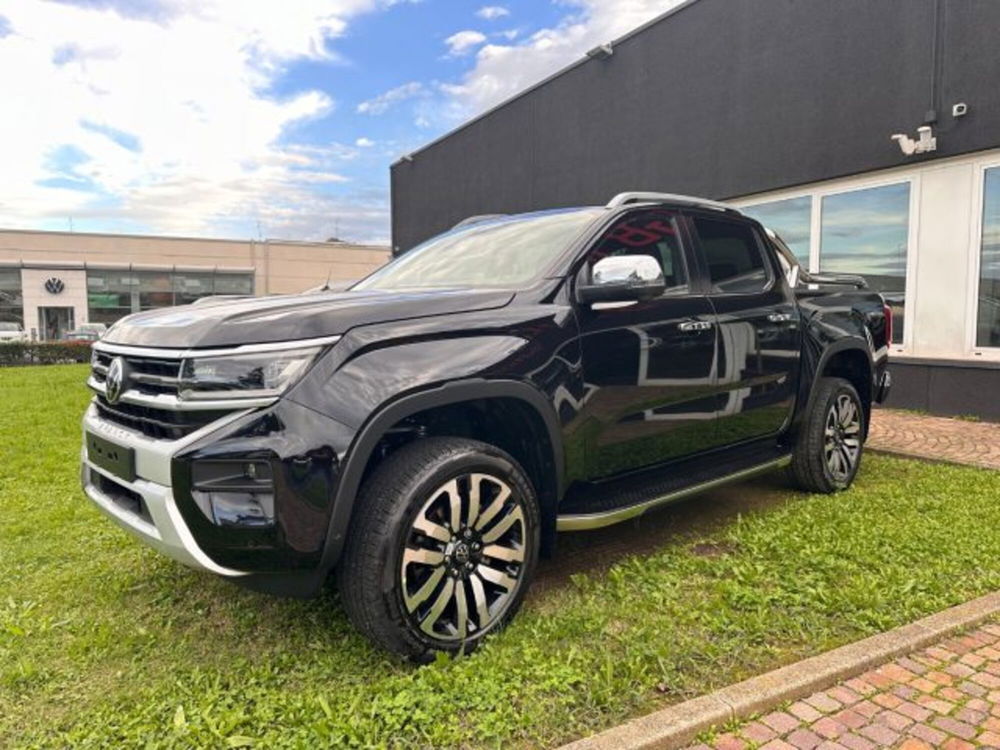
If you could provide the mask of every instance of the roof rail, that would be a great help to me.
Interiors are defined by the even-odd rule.
[[[464,227],[508,216],[508,214],[484,214],[467,217],[453,226],[451,231]]]
[[[697,197],[675,194],[651,192],[624,192],[613,197],[605,207],[610,208],[616,208],[633,203],[677,203],[708,208],[716,210],[736,212],[735,208],[723,203]]]

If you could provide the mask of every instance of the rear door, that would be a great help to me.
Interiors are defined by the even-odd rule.
[[[777,434],[791,417],[796,398],[800,359],[800,331],[799,310],[793,294],[755,225],[739,218],[706,211],[690,211],[687,215],[704,288],[715,313],[717,330],[716,439],[720,446]]]
[[[588,251],[577,279],[589,279],[590,270],[602,257],[626,255],[650,255],[661,265],[668,289],[659,297],[648,301],[583,305],[578,308],[585,378],[590,392],[584,409],[589,478],[603,477],[694,454],[714,444],[715,395],[713,391],[716,349],[715,313],[706,296],[691,286],[691,252],[683,241],[682,217],[677,211],[662,209],[640,209],[619,218]]]

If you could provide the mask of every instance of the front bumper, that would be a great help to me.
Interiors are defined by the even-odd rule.
[[[193,568],[232,578],[246,576],[245,572],[218,565],[207,556],[194,539],[175,502],[171,487],[171,463],[173,456],[187,446],[240,417],[247,412],[236,412],[178,441],[153,440],[139,433],[102,420],[92,404],[83,418],[83,430],[131,447],[135,452],[136,480],[127,481],[98,467],[89,461],[85,440],[81,453],[81,482],[86,495],[102,513],[141,541],[175,560]]]

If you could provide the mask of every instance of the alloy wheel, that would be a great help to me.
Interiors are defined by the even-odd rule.
[[[840,393],[831,405],[827,415],[824,436],[824,450],[827,467],[832,477],[838,481],[848,481],[858,461],[861,450],[861,411],[855,400],[848,393]]]
[[[433,491],[412,522],[403,550],[400,571],[404,606],[410,621],[425,634],[441,641],[459,641],[478,636],[500,620],[513,600],[525,560],[528,534],[522,500],[506,481],[486,473],[467,473],[450,480]]]

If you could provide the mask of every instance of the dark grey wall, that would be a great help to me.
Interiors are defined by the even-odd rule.
[[[612,58],[584,62],[392,167],[393,241],[402,251],[470,215],[606,202],[614,193],[633,189],[679,192],[725,198],[913,162],[888,137],[898,131],[913,135],[930,108],[938,111],[939,157],[1000,146],[1000,0],[698,0],[617,44]],[[958,121],[951,117],[951,105],[959,100],[969,104],[970,114]]]
[[[973,415],[985,420],[1000,422],[1000,399],[984,397],[984,394],[1000,393],[1000,364],[987,362],[975,363],[934,360],[903,360],[896,358],[892,363],[893,388],[886,406],[892,408],[913,409],[944,416]]]

